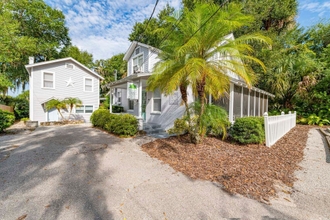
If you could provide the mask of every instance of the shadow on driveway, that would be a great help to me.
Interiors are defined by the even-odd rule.
[[[27,215],[28,219],[76,219],[113,219],[112,214],[109,210],[106,204],[105,194],[110,192],[104,192],[104,180],[111,177],[111,169],[102,167],[100,162],[104,154],[111,149],[113,145],[120,142],[120,139],[93,128],[83,125],[69,125],[58,127],[41,127],[32,133],[27,135],[13,135],[9,138],[5,136],[0,137],[0,148],[9,147],[13,145],[19,146],[11,152],[10,157],[0,163],[0,219],[16,219],[23,215]]]

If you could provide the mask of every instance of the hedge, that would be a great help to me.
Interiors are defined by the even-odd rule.
[[[265,139],[264,124],[263,118],[261,117],[245,117],[241,118],[238,118],[233,125],[230,130],[230,134],[233,139],[237,142],[241,144],[263,143],[264,143]]]
[[[122,137],[127,137],[134,136],[138,131],[138,120],[133,115],[125,114],[112,114],[107,110],[103,109],[99,109],[99,110],[94,111],[91,117],[91,121],[93,125],[93,126],[101,128],[111,133],[118,135]]]
[[[0,132],[3,132],[3,130],[9,127],[14,123],[15,119],[14,113],[9,112],[5,111],[4,111],[0,109]]]

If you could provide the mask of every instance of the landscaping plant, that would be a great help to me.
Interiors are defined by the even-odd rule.
[[[105,124],[109,122],[111,118],[111,114],[110,114],[109,110],[103,109],[99,109],[95,111],[91,114],[90,120],[93,125],[93,126],[103,128],[101,129],[105,129]]]
[[[9,111],[4,111],[0,109],[0,132],[3,132],[3,130],[9,127],[14,123],[15,119],[14,113],[8,112]]]
[[[256,117],[243,117],[245,118],[240,118],[236,119],[234,124],[233,125],[230,130],[230,134],[233,139],[234,140],[239,143],[242,144],[263,143],[265,140],[265,134],[263,126],[262,120]]]

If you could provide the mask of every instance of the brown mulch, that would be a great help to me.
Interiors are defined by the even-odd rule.
[[[295,180],[294,171],[299,169],[298,163],[302,160],[310,126],[297,125],[274,145],[270,149],[264,145],[253,144],[247,145],[239,145],[209,137],[204,139],[202,144],[196,145],[189,143],[188,135],[177,137],[172,137],[165,139],[161,139],[142,145],[142,149],[152,157],[156,158],[168,164],[177,171],[181,172],[194,179],[208,180],[218,182],[222,185],[224,190],[232,194],[238,193],[247,197],[268,203],[270,197],[276,197],[276,191],[273,183],[280,181],[291,187]]]

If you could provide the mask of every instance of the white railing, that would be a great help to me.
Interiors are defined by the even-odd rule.
[[[268,115],[267,111],[264,115],[265,136],[266,140],[266,146],[269,147],[276,143],[276,142],[294,127],[296,126],[296,112],[287,114],[285,115],[282,111],[281,115],[275,116],[268,116]]]

